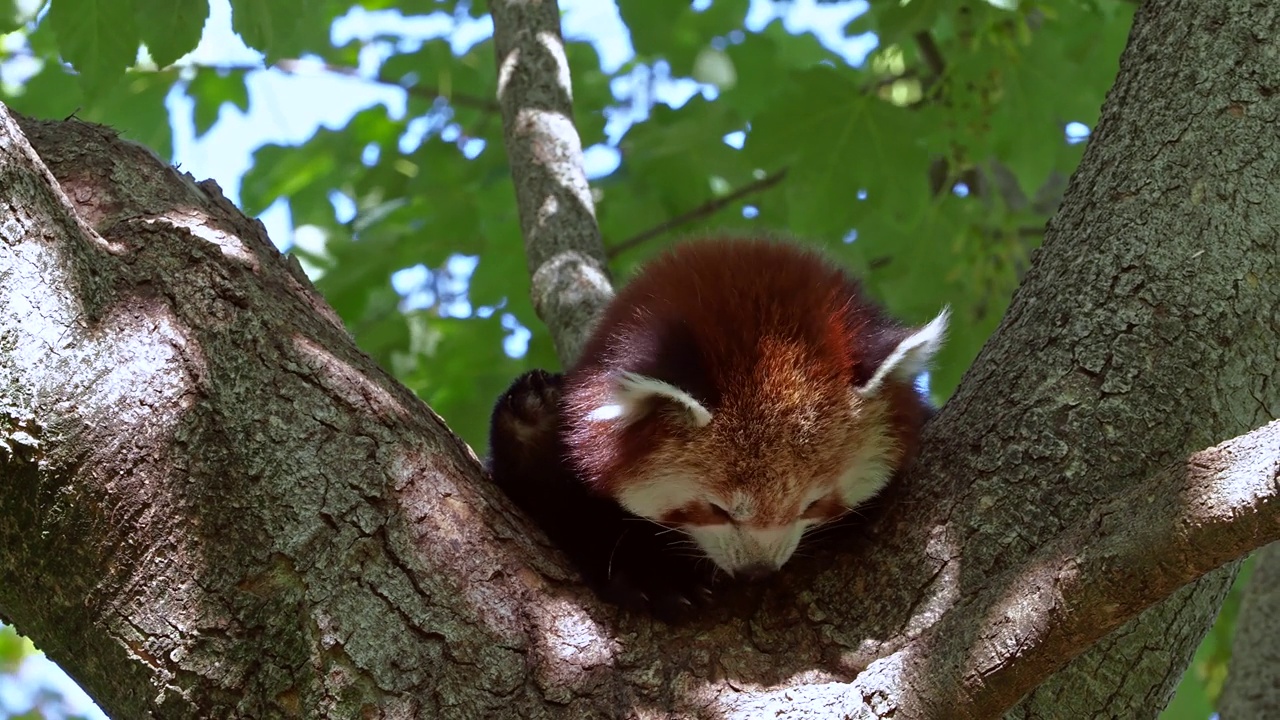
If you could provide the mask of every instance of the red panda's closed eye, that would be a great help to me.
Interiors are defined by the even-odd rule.
[[[714,502],[708,502],[711,516],[723,522],[732,524],[737,522],[725,508]]]

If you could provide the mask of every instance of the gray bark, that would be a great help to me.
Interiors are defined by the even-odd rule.
[[[612,296],[602,241],[595,219],[594,204],[584,170],[581,142],[573,123],[572,89],[567,57],[560,31],[560,11],[555,0],[496,0],[489,5],[494,19],[494,42],[499,70],[498,96],[502,110],[504,138],[512,172],[531,279],[531,300],[536,311],[550,331],[561,363],[567,367],[575,360],[598,311]]]
[[[1280,643],[1276,643],[1280,635],[1280,543],[1273,543],[1256,552],[1253,573],[1244,592],[1237,618],[1228,675],[1219,703],[1220,714],[1225,720],[1280,717]]]
[[[1005,326],[1052,297],[1037,288],[1074,276],[1083,294],[1037,315],[1048,326],[1025,331],[1020,341],[1034,348],[1049,342],[1072,352],[1072,364],[1034,373],[1012,387],[1045,387],[1055,396],[1044,407],[1026,410],[1054,427],[1047,442],[1067,442],[1085,460],[1042,469],[1073,489],[1068,495],[1042,486],[1036,504],[1065,528],[1095,499],[1133,481],[1132,472],[1170,461],[1184,451],[1280,416],[1277,351],[1280,334],[1280,218],[1277,213],[1280,149],[1275,145],[1280,75],[1275,39],[1280,36],[1280,8],[1268,2],[1214,2],[1145,3],[1138,12],[1118,76],[1085,158],[1051,227],[1044,254],[1056,243],[1071,242],[1075,257],[1040,263],[1019,293]],[[1217,611],[1236,571],[1234,563],[1174,595],[1084,654],[1022,703],[1018,716],[1150,717],[1165,704]],[[1081,472],[1091,472],[1106,481],[1080,483]]]
[[[879,503],[866,542],[830,557],[802,559],[774,585],[731,595],[699,622],[674,629],[598,606],[482,478],[476,460],[437,417],[360,353],[300,272],[208,183],[194,184],[103,129],[77,122],[16,124],[0,110],[0,430],[0,615],[34,637],[115,717],[663,717],[996,717],[1153,717],[1163,705],[1231,579],[1230,565],[1174,593],[1174,588],[1273,539],[1277,467],[1274,424],[1196,456],[1197,451],[1260,427],[1276,416],[1280,311],[1280,153],[1272,142],[1280,100],[1280,68],[1270,39],[1280,36],[1280,8],[1213,1],[1143,5],[1118,80],[1081,167],[1005,320],[929,431],[917,469]],[[524,211],[566,208],[568,181],[521,196],[524,231],[548,233]],[[571,301],[584,318],[608,294],[593,280]],[[576,162],[574,153],[533,154],[546,162]],[[519,41],[499,42],[500,62]],[[591,222],[583,205],[572,222]]]
[[[528,629],[547,623],[545,606],[523,606],[534,576],[508,557],[533,554],[497,514],[491,490],[479,482],[476,458],[429,409],[362,354],[295,264],[272,247],[259,223],[245,219],[211,183],[195,184],[106,129],[77,122],[16,124],[0,104],[0,179],[6,210],[0,229],[0,540],[0,615],[39,642],[113,717],[479,717],[526,706],[536,688],[527,681],[533,648],[558,647],[554,627],[532,636]]]

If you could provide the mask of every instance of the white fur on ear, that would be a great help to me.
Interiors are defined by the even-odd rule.
[[[944,308],[935,319],[900,342],[879,367],[869,381],[857,390],[860,395],[867,397],[877,395],[885,380],[891,376],[903,380],[913,380],[926,369],[930,361],[940,348],[944,338],[949,315],[949,308]]]
[[[587,415],[587,420],[600,421],[621,419],[624,423],[633,421],[649,410],[647,402],[656,397],[665,398],[675,403],[688,412],[695,426],[703,427],[711,422],[712,413],[688,393],[671,384],[654,378],[627,372],[616,377],[612,395],[609,402],[596,408]]]

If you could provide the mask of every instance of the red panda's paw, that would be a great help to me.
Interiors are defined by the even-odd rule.
[[[515,439],[525,441],[546,436],[554,432],[559,416],[559,403],[562,392],[562,375],[535,368],[516,378],[500,398],[495,408],[493,418],[493,428],[495,432],[500,431]]]
[[[678,590],[674,588],[656,592],[642,592],[637,588],[629,585],[624,587],[616,587],[611,591],[616,598],[616,603],[635,612],[648,614],[659,620],[672,624],[680,623],[691,619],[711,604],[712,592],[709,586],[704,585]]]
[[[709,604],[713,596],[713,578],[709,561],[684,554],[691,551],[680,549],[662,535],[672,535],[677,531],[661,531],[651,534],[647,528],[643,533],[630,532],[631,537],[624,537],[611,557],[606,575],[599,592],[607,600],[634,612],[647,613],[667,622],[675,623],[697,614]]]
[[[506,480],[522,477],[534,468],[543,467],[558,462],[560,450],[556,434],[559,421],[559,403],[561,395],[562,375],[535,369],[520,376],[512,383],[495,404],[490,423],[490,467],[501,486]]]

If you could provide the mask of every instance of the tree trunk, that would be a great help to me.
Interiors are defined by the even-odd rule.
[[[1237,618],[1231,652],[1231,663],[1219,706],[1222,718],[1280,718],[1280,648],[1276,641],[1280,636],[1280,543],[1272,543],[1255,553],[1253,574],[1245,590]]]
[[[17,122],[0,110],[0,478],[0,614],[50,652],[113,717],[257,717],[780,717],[1153,717],[1168,697],[1234,574],[1234,563],[1195,578],[1279,536],[1280,423],[1200,454],[1191,453],[1259,427],[1280,412],[1276,334],[1280,324],[1280,152],[1274,142],[1280,74],[1271,39],[1280,36],[1280,7],[1208,1],[1145,3],[1092,143],[1009,314],[926,435],[926,448],[909,480],[887,493],[864,543],[827,557],[802,559],[774,585],[730,595],[698,622],[674,628],[598,606],[482,476],[474,456],[429,409],[362,355],[300,271],[208,183],[195,184],[104,129],[78,122]],[[491,6],[507,52],[547,38],[509,35],[508,1]],[[524,108],[516,83],[503,114]]]
[[[361,353],[293,261],[287,259],[209,183],[195,184],[106,129],[77,122],[15,124],[0,105],[0,181],[7,211],[0,233],[0,451],[0,594],[0,613],[49,652],[113,717],[475,717],[540,706],[531,654],[562,647],[550,610],[524,602],[542,583],[517,559],[535,555],[528,542],[494,511],[494,491],[480,479],[476,458],[429,409]]]

